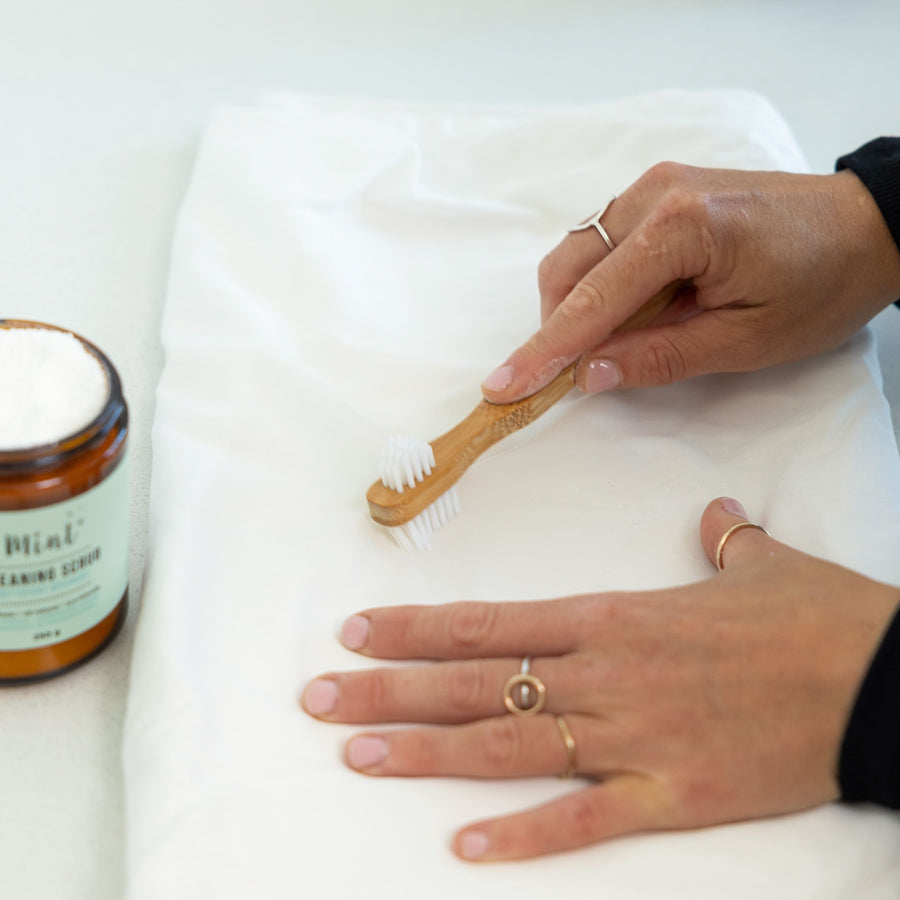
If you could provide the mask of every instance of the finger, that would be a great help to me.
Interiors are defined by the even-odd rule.
[[[569,769],[569,754],[554,716],[543,714],[530,719],[504,715],[465,725],[355,735],[345,746],[345,760],[351,768],[372,776],[430,777],[435,776],[478,778],[514,778],[538,776],[561,775]],[[576,748],[600,747],[609,741],[587,739],[587,719],[568,715],[565,722],[576,742]]]
[[[643,223],[632,232],[617,249],[586,274],[556,308],[538,331],[482,382],[482,391],[490,402],[509,402],[529,395],[544,386],[566,366],[584,353],[598,346],[652,298],[671,285],[689,279],[703,270],[705,264],[691,233],[678,232],[679,224],[671,218],[663,228],[656,218]],[[647,247],[660,247],[665,249],[650,253]]]
[[[369,723],[417,722],[438,724],[470,722],[507,713],[504,690],[510,678],[520,673],[521,659],[478,659],[416,667],[374,669],[322,675],[307,684],[300,702],[309,714],[330,722]],[[530,672],[544,687],[540,695],[536,686],[526,684],[527,696],[519,693],[524,687],[520,684],[510,691],[511,700],[517,707],[554,712],[585,709],[601,697],[605,689],[600,669],[596,664],[578,657],[531,659]]]
[[[708,558],[715,565],[719,553],[723,568],[736,567],[749,561],[758,560],[764,554],[768,555],[779,543],[758,528],[742,528],[725,537],[729,530],[736,525],[749,522],[748,516],[742,505],[732,498],[720,497],[708,504],[701,518],[700,528],[701,542]],[[725,544],[719,549],[724,536]]]
[[[594,267],[551,313],[540,329],[482,382],[482,392],[490,402],[501,403],[511,402],[530,395],[544,386],[584,352],[599,345],[621,324],[640,308],[643,302],[667,285],[669,281],[651,282],[652,286],[645,292],[627,276],[621,274],[622,265],[612,266],[616,254],[611,254],[604,264]]]
[[[629,774],[615,777],[603,783],[574,791],[539,807],[512,815],[469,825],[454,837],[453,849],[462,859],[481,862],[524,859],[583,847],[621,835],[663,827],[663,819],[652,781],[646,776]]]
[[[538,268],[538,283],[541,301],[541,323],[545,322],[556,308],[575,287],[581,279],[611,252],[596,227],[590,227],[572,231],[542,260]],[[621,200],[608,205],[602,215],[602,226],[615,245],[619,242],[618,235],[625,235],[632,228],[627,213],[627,205]]]
[[[585,354],[576,368],[576,385],[587,394],[625,387],[645,387],[662,385],[713,372],[744,371],[766,364],[766,360],[758,357],[753,361],[749,355],[754,346],[747,336],[753,330],[743,325],[757,313],[749,308],[698,311],[689,296],[676,303],[649,327],[613,335],[600,346]]]
[[[512,659],[476,660],[453,663],[441,663],[409,668],[382,668],[324,675],[308,684],[301,701],[307,712],[319,718],[334,722],[359,723],[425,722],[438,724],[466,722],[504,714],[503,685],[520,669],[520,661]]]
[[[343,625],[340,638],[345,647],[368,656],[389,659],[459,659],[485,657],[555,656],[569,652],[577,645],[580,629],[579,616],[585,598],[571,597],[546,601],[499,603],[463,602],[434,606],[402,606],[371,609],[350,617]]]
[[[695,170],[665,164],[650,171],[626,192],[627,204],[616,200],[610,215],[625,207],[637,216],[614,251],[588,272],[555,308],[538,331],[482,382],[482,391],[490,402],[505,403],[530,395],[554,378],[564,367],[604,341],[651,298],[670,285],[702,276],[708,279],[714,263],[727,268],[731,255],[718,243],[729,240],[727,232],[723,232],[705,192],[688,189]]]

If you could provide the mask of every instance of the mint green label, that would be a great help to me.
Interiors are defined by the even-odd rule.
[[[103,482],[70,500],[32,510],[0,511],[0,651],[32,649],[58,643],[83,633],[107,617],[122,598],[128,579],[129,482],[127,459],[123,457],[116,469]]]

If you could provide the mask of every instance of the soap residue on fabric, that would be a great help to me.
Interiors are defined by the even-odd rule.
[[[72,334],[47,328],[0,328],[0,451],[19,449],[56,442],[77,432],[94,420],[103,408],[108,398],[109,386],[105,372],[101,365]]]

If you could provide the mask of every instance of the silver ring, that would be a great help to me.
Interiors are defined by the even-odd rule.
[[[520,698],[522,706],[527,707],[531,706],[531,688],[529,683],[523,683],[520,687]],[[520,668],[520,674],[525,675],[529,674],[530,670],[530,657],[523,658]]]
[[[588,219],[576,226],[569,229],[569,233],[595,228],[611,252],[617,247],[600,221],[602,217],[608,210],[617,196],[613,195],[604,207]]]

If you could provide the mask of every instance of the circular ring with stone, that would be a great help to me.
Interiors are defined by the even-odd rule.
[[[545,703],[546,687],[540,679],[530,673],[530,657],[525,657],[522,662],[520,672],[509,678],[504,686],[502,695],[504,704],[507,710],[514,715],[521,716],[532,716],[540,712]]]

